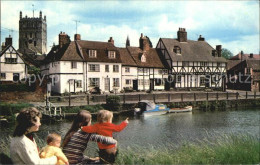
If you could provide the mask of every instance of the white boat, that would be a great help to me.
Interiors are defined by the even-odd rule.
[[[192,106],[187,106],[183,108],[172,108],[167,111],[170,113],[174,113],[187,112],[191,112],[192,110]]]

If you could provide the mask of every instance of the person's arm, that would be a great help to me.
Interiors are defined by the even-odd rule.
[[[122,131],[127,125],[128,123],[128,118],[120,124],[118,125],[114,125],[113,123],[114,128],[113,126],[113,131],[118,132]]]
[[[108,137],[100,135],[95,134],[91,134],[90,137],[89,141],[90,139],[90,141],[99,142],[103,144],[109,145],[114,144],[118,143],[117,142],[116,140],[110,137]]]
[[[97,127],[94,125],[90,126],[85,126],[81,128],[84,132],[91,133],[96,133],[97,131]]]

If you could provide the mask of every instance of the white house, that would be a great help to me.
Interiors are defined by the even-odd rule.
[[[122,65],[121,62],[120,55],[117,49],[114,45],[112,37],[108,42],[85,41],[80,39],[80,35],[76,34],[74,38],[76,40],[71,42],[67,34],[61,32],[59,35],[59,45],[52,48],[52,49],[45,59],[44,65],[41,65],[41,71],[42,75],[46,74],[48,76],[52,79],[52,86],[51,90],[56,93],[75,92],[87,92],[92,90],[97,86],[102,92],[119,91],[122,89],[121,80],[121,69]]]
[[[177,34],[178,38],[177,39],[169,38],[160,38],[158,43],[156,47],[161,53],[162,57],[171,68],[170,73],[172,80],[168,85],[168,89],[173,88],[205,88],[220,89],[225,90],[225,81],[222,77],[226,74],[226,65],[227,61],[221,56],[221,45],[217,45],[215,49],[208,44],[205,39],[200,36],[197,41],[187,40],[187,33],[184,28],[180,28]]]
[[[16,49],[12,46],[12,38],[9,36],[6,40],[5,45],[2,46],[3,49],[2,50],[0,54],[0,81],[5,82],[17,82],[27,76],[27,69],[26,65],[24,61],[21,57],[21,54],[18,53]]]
[[[134,90],[165,90],[165,79],[168,78],[168,70],[167,66],[163,64],[163,60],[160,58],[159,51],[153,48],[151,43],[148,37],[141,34],[139,41],[139,47],[134,47],[130,46],[130,42],[128,40],[127,43],[126,48],[119,48],[120,52],[122,61],[123,68],[122,75],[122,79],[125,87],[133,87]]]

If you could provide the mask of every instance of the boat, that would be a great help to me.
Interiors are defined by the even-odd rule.
[[[187,106],[183,108],[172,108],[168,110],[168,113],[174,113],[187,112],[192,112],[192,106]]]
[[[166,105],[162,104],[156,104],[153,102],[146,100],[142,100],[138,102],[138,106],[137,107],[134,111],[135,115],[152,116],[157,115],[161,115],[169,113],[187,112],[191,112],[192,110],[192,106],[187,106],[183,108],[168,108]]]
[[[163,104],[156,104],[153,102],[146,100],[142,100],[138,102],[138,106],[139,107],[135,108],[135,113],[136,115],[151,116],[156,115],[160,115],[168,113],[169,108],[167,108],[167,106]]]

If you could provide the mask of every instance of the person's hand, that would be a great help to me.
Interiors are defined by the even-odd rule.
[[[130,118],[126,118],[125,121],[127,123],[129,123],[128,119]]]
[[[65,162],[66,165],[69,165],[69,162]]]

